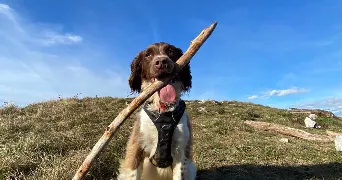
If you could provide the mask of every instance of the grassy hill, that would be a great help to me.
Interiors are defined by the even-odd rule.
[[[304,129],[303,121],[307,114],[303,111],[293,111],[277,109],[254,104],[231,101],[220,102],[210,101],[203,102],[199,101],[187,101],[187,109],[190,113],[193,123],[195,143],[194,147],[195,159],[198,170],[198,179],[335,179],[342,178],[342,153],[336,151],[333,143],[312,142],[270,132],[256,130],[244,124],[243,120],[252,120],[272,122],[297,128]],[[33,104],[23,108],[12,106],[5,107],[0,110],[0,179],[42,179],[56,180],[71,179],[77,169],[93,146],[102,135],[105,128],[132,99],[120,99],[107,97],[103,98],[64,99]],[[123,157],[128,136],[135,116],[133,115],[121,128],[93,166],[87,179],[115,179],[119,161]],[[336,117],[327,117],[327,113],[319,113],[318,123],[323,127],[319,129],[306,130],[312,133],[324,134],[326,129],[342,132],[342,120]],[[289,138],[290,142],[286,143],[278,141],[284,137]]]

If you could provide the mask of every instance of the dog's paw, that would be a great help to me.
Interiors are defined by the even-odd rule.
[[[117,175],[117,180],[137,180],[139,179],[138,172],[137,170],[121,170],[118,176]]]

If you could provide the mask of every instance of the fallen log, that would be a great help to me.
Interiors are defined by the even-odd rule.
[[[326,131],[327,135],[330,136],[335,136],[333,137],[338,136],[342,136],[342,133],[340,132],[335,132],[327,130]]]
[[[183,55],[178,59],[176,63],[178,67],[176,69],[174,74],[159,81],[156,81],[152,84],[144,91],[139,94],[126,108],[122,110],[114,120],[106,129],[104,133],[92,149],[77,171],[73,178],[75,180],[83,179],[89,170],[94,161],[98,156],[100,152],[104,149],[110,140],[118,130],[127,118],[152,95],[166,85],[167,85],[168,81],[174,77],[183,67],[189,63],[191,59],[213,32],[218,22],[213,22],[210,26],[206,28],[191,42],[189,47]]]
[[[312,134],[303,130],[298,129],[289,127],[282,125],[272,123],[256,121],[245,121],[244,123],[255,128],[267,131],[272,131],[286,135],[288,135],[299,138],[311,141],[330,142],[334,141],[334,137],[329,135],[324,135]]]

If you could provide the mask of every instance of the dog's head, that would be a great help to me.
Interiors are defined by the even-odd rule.
[[[174,72],[175,67],[177,66],[176,62],[183,54],[182,50],[170,44],[163,42],[159,42],[161,43],[156,43],[149,46],[144,50],[138,53],[131,64],[131,73],[129,79],[129,85],[133,93],[134,92],[141,92],[147,87],[156,80],[160,80],[165,76],[169,75]],[[192,78],[190,70],[190,66],[188,63],[178,74],[176,77],[171,80],[169,84],[154,95],[152,99],[160,102],[155,102],[157,106],[164,105],[171,106],[177,103],[180,97],[180,93],[190,90],[192,83]]]

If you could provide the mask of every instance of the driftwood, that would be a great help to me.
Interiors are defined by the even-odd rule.
[[[326,132],[328,136],[342,136],[342,133],[340,132],[335,132],[328,130]]]
[[[245,124],[249,125],[255,128],[267,131],[273,131],[279,133],[296,137],[307,140],[313,141],[328,142],[332,142],[334,139],[334,137],[330,135],[324,135],[312,134],[307,132],[303,130],[298,129],[289,127],[282,125],[271,123],[256,121],[245,121]]]
[[[190,46],[184,54],[177,61],[177,67],[174,74],[160,81],[156,81],[144,91],[139,94],[126,108],[122,110],[114,120],[106,129],[102,137],[100,138],[77,171],[73,178],[75,180],[83,179],[89,170],[92,164],[99,154],[106,146],[110,140],[118,130],[127,118],[152,95],[166,85],[170,79],[174,77],[185,65],[189,63],[191,59],[213,32],[218,22],[215,22],[205,29],[192,41],[191,40]]]

